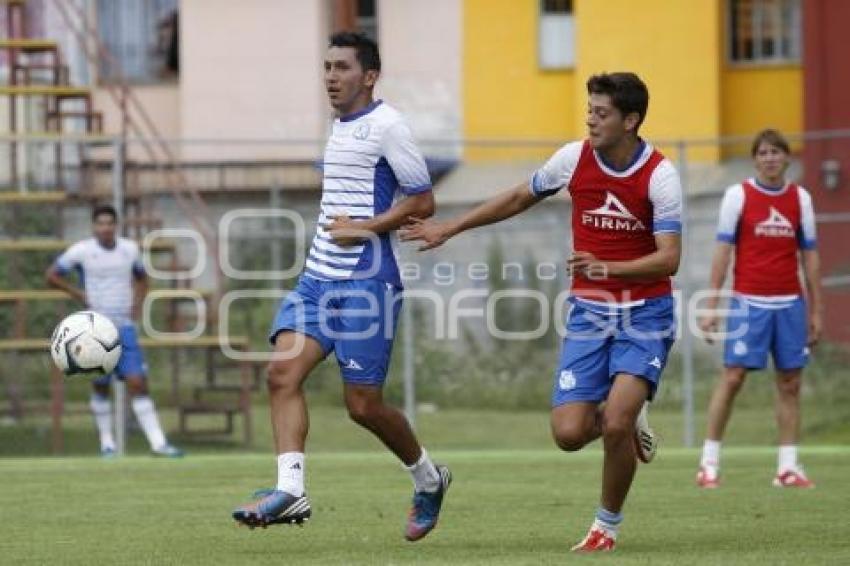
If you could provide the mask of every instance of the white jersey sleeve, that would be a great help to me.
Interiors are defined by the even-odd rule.
[[[721,203],[716,237],[717,241],[734,244],[737,238],[738,225],[741,217],[744,201],[744,192],[742,184],[737,184],[728,188],[725,193]]]
[[[798,238],[800,248],[804,250],[811,250],[816,249],[817,245],[815,215],[811,196],[809,192],[802,187],[798,187],[798,195],[800,204],[801,216],[801,223]]]
[[[530,182],[530,190],[534,196],[542,198],[554,195],[564,187],[568,185],[578,164],[582,149],[583,141],[567,143],[560,149],[539,169],[533,175]]]
[[[682,213],[682,189],[679,175],[672,163],[665,159],[657,165],[650,178],[649,185],[649,198],[653,206],[653,233],[681,233],[682,229],[681,217]]]
[[[421,193],[431,189],[431,181],[424,158],[414,140],[410,129],[404,121],[399,120],[388,127],[383,133],[381,140],[381,150],[397,179],[400,191],[406,195]]]
[[[139,277],[143,277],[146,273],[144,265],[141,254],[140,248],[137,242],[129,240],[128,241],[131,247],[133,258],[132,267],[132,271],[135,276]]]
[[[73,270],[81,267],[85,248],[84,240],[72,245],[66,250],[55,260],[54,267],[59,274],[65,275]]]

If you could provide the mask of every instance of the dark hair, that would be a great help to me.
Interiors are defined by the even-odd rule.
[[[112,205],[106,204],[102,204],[95,207],[92,212],[92,222],[96,221],[99,216],[106,214],[112,217],[113,221],[117,221],[118,217],[116,209]]]
[[[759,132],[754,139],[751,148],[751,156],[755,157],[761,144],[763,143],[767,143],[781,150],[787,154],[791,153],[789,144],[787,140],[781,132],[772,128],[768,128]]]
[[[362,33],[346,31],[336,33],[331,36],[329,42],[329,47],[350,47],[356,49],[356,56],[364,72],[370,70],[381,71],[381,63],[379,51],[377,43]]]
[[[649,94],[646,85],[636,74],[629,72],[616,72],[614,73],[604,73],[591,76],[587,82],[587,88],[588,94],[604,94],[610,96],[614,107],[618,109],[624,118],[629,114],[636,113],[640,116],[635,130],[636,133],[644,119],[648,110]]]

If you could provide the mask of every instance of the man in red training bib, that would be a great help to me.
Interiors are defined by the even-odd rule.
[[[749,370],[765,369],[770,353],[776,369],[777,402],[776,406],[779,431],[779,450],[777,472],[772,484],[778,487],[814,487],[796,458],[800,425],[799,396],[802,371],[808,360],[810,348],[820,337],[822,301],[819,286],[819,259],[816,247],[815,223],[811,195],[803,188],[784,179],[791,149],[780,132],[768,128],[757,135],[751,148],[757,175],[726,190],[721,206],[716,249],[712,262],[710,286],[716,292],[722,288],[730,261],[734,251],[733,284],[725,340],[723,373],[713,392],[708,411],[708,428],[697,478],[699,487],[714,488],[719,486],[720,454],[721,442],[734,400]],[[719,325],[715,312],[700,321],[708,341]],[[798,274],[798,256],[802,262],[809,302],[805,302]],[[715,310],[719,298],[716,293],[710,298],[708,307]]]
[[[575,451],[602,436],[605,452],[600,506],[586,536],[572,550],[585,552],[613,550],[622,517],[621,511],[635,473],[637,457],[647,462],[655,455],[655,439],[646,421],[644,404],[656,391],[676,331],[670,278],[677,270],[680,258],[681,190],[679,176],[672,164],[637,135],[647,111],[649,95],[646,86],[633,72],[595,75],[588,80],[588,139],[564,145],[527,181],[495,197],[457,218],[442,222],[413,220],[401,238],[426,242],[421,249],[435,248],[462,231],[507,219],[567,187],[572,199],[573,253],[567,264],[573,278],[567,330],[554,380],[551,421],[554,440],[562,450]]]

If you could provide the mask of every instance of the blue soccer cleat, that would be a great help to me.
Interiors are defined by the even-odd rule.
[[[405,533],[405,539],[412,542],[420,540],[436,527],[445,494],[452,480],[451,474],[447,466],[437,465],[436,468],[440,475],[440,488],[434,493],[422,492],[414,492],[413,505],[410,511]]]
[[[261,490],[255,493],[255,497],[260,497],[256,501],[242,506],[233,511],[232,517],[239,523],[253,528],[259,526],[264,528],[273,524],[301,524],[310,519],[311,509],[306,493],[299,497],[290,494],[279,490]]]
[[[184,452],[178,448],[170,444],[167,444],[159,448],[152,450],[152,455],[159,457],[172,458],[181,458],[184,456]]]
[[[115,449],[111,447],[106,447],[101,449],[100,454],[102,459],[114,459],[118,457],[117,453]]]

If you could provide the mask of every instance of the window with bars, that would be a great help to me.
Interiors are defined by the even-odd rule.
[[[768,63],[799,62],[801,54],[801,39],[802,29],[800,0],[729,0],[729,58],[732,63]]]
[[[114,0],[97,0],[97,22],[100,39],[117,61],[117,65],[104,61],[100,64],[99,79],[103,82],[115,81],[121,76],[133,83],[154,83],[171,81],[179,77],[179,0],[131,0],[118,2]]]
[[[572,68],[575,64],[575,27],[572,0],[541,0],[538,35],[538,58],[540,69],[551,70]]]
[[[376,0],[357,0],[357,6],[356,25],[357,29],[375,41],[378,42],[378,22]]]

